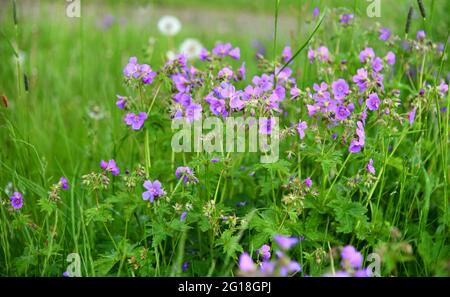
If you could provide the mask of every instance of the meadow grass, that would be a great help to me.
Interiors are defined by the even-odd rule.
[[[17,0],[17,25],[13,17],[13,2],[2,2],[0,16],[0,94],[8,99],[8,107],[0,105],[0,276],[60,276],[67,269],[67,254],[78,253],[81,258],[81,275],[89,276],[235,275],[239,256],[244,250],[253,254],[275,234],[302,235],[306,238],[290,252],[303,268],[301,275],[321,275],[328,271],[338,252],[336,247],[350,244],[358,247],[365,257],[373,251],[382,255],[382,276],[432,276],[449,274],[449,122],[448,112],[435,111],[450,106],[449,98],[429,89],[419,104],[414,126],[409,126],[406,119],[410,104],[427,84],[436,87],[449,71],[447,1],[425,1],[428,18],[422,21],[415,1],[382,1],[382,18],[369,19],[365,13],[366,1],[279,1],[279,12],[274,15],[275,1],[150,1],[156,10],[148,18],[135,12],[147,1],[110,1],[92,4],[80,20],[65,17],[65,5],[42,1],[38,8]],[[221,155],[222,163],[210,164],[211,155],[172,154],[169,110],[171,93],[154,89],[145,92],[146,103],[156,98],[149,120],[151,129],[132,134],[123,122],[123,113],[115,106],[116,94],[138,94],[123,82],[122,71],[130,56],[137,56],[155,69],[163,65],[169,44],[179,44],[187,37],[198,38],[210,50],[217,41],[230,42],[241,49],[241,60],[247,61],[247,77],[259,74],[253,42],[257,39],[266,50],[265,58],[277,57],[287,43],[295,50],[303,47],[291,66],[302,91],[323,79],[329,83],[342,76],[350,81],[357,68],[359,51],[370,45],[380,56],[390,49],[398,51],[395,68],[386,72],[385,89],[401,89],[403,125],[375,120],[367,123],[369,143],[362,154],[348,154],[346,147],[311,137],[305,148],[299,145],[296,136],[281,144],[282,161],[271,165],[257,164],[255,155]],[[115,158],[123,171],[142,164],[147,174],[162,182],[170,202],[150,205],[141,200],[142,185],[127,190],[120,177],[113,177],[107,190],[93,189],[82,184],[82,175],[99,170],[99,161]],[[224,14],[230,28],[222,34],[212,18],[210,28],[198,28],[185,21],[180,34],[169,40],[158,32],[156,23],[162,11],[175,15],[186,10]],[[418,29],[426,29],[427,39],[445,44],[445,55],[439,56],[432,51],[411,53],[401,52],[400,40],[393,46],[378,40],[378,26],[388,26],[402,40],[409,4],[416,10],[408,37],[414,39]],[[283,204],[287,183],[292,175],[304,178],[311,175],[317,195],[306,198],[299,213]],[[318,63],[309,64],[306,52],[310,46],[315,48],[322,44],[328,46],[336,61],[348,59],[348,68],[323,71]],[[200,185],[186,187],[174,177],[175,167],[188,165],[195,169]],[[68,177],[70,186],[57,204],[48,199],[50,189],[62,176]],[[24,195],[24,207],[19,211],[11,210],[8,192],[3,190],[9,182]],[[267,29],[236,28],[236,15],[246,18],[260,16]],[[365,185],[356,182],[369,158],[373,158],[377,169],[373,180]],[[290,123],[307,118],[307,112],[299,101],[294,101],[285,122]],[[176,201],[189,202],[195,206],[185,223],[173,208]],[[354,13],[357,26],[343,27],[337,22],[341,13]],[[323,22],[313,35],[317,20],[312,20],[312,9],[316,4],[325,15]],[[213,219],[204,218],[204,208],[212,198],[216,203]],[[107,13],[116,16],[114,24],[105,30],[99,24]],[[239,217],[239,223],[222,226],[220,214]],[[414,77],[406,75],[411,65],[417,70]],[[249,201],[245,207],[236,207],[236,202]],[[186,272],[180,268],[185,261],[190,263]],[[15,56],[24,55],[22,64]],[[121,24],[121,15],[129,16]],[[233,61],[232,66],[239,67],[240,63]],[[256,171],[256,179],[248,175]],[[332,134],[324,130],[322,136]]]

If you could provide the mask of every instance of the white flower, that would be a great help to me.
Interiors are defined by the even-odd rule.
[[[172,36],[177,34],[181,29],[181,23],[178,18],[177,18],[173,16],[163,16],[158,22],[158,28],[162,34],[169,36]]]
[[[201,43],[196,39],[190,38],[186,38],[180,46],[180,50],[179,48],[180,53],[181,53],[185,54],[187,59],[193,59],[198,58],[201,51],[203,47]]]
[[[166,56],[169,61],[174,60],[176,57],[176,53],[173,51],[167,51]]]

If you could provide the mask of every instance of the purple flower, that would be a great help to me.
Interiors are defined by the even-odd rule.
[[[142,78],[142,82],[145,84],[150,84],[152,83],[155,76],[156,76],[156,72],[153,72],[151,67],[150,66],[146,64],[142,64],[141,66],[140,64],[140,74]]]
[[[411,110],[408,114],[408,118],[410,126],[412,126],[414,122],[417,108],[415,107],[414,106],[413,110]]]
[[[63,277],[70,277],[70,273],[67,271],[66,270],[63,274]]]
[[[12,196],[10,198],[11,204],[14,209],[21,209],[23,206],[23,195],[19,192],[14,192]]]
[[[383,66],[382,59],[378,57],[376,57],[372,60],[371,64],[373,71],[378,72],[380,72],[383,68]]]
[[[210,54],[206,48],[202,48],[199,54],[199,59],[203,61],[211,59],[210,58]]]
[[[366,98],[366,104],[369,110],[378,110],[380,103],[380,99],[379,99],[377,94],[375,93],[371,93],[368,98],[367,100]]]
[[[318,7],[315,7],[313,10],[313,17],[316,18],[318,16],[319,12],[320,12]]]
[[[162,188],[161,184],[157,179],[153,182],[149,180],[146,180],[143,185],[147,190],[148,191],[143,192],[142,195],[143,200],[150,200],[151,203],[153,203],[154,199],[164,195],[166,194],[164,190]]]
[[[123,70],[123,74],[128,78],[133,77],[131,76],[138,77],[139,75],[139,64],[137,64],[137,58],[135,57],[130,57],[128,63]]]
[[[127,125],[131,126],[133,130],[140,130],[144,124],[144,123],[147,118],[147,113],[145,112],[140,112],[139,114],[129,113],[125,115],[124,121]]]
[[[63,190],[67,190],[69,188],[68,181],[64,176],[62,176],[59,181],[60,184]]]
[[[244,61],[238,69],[237,75],[236,79],[239,80],[245,80],[246,76],[246,72],[245,63]]]
[[[281,235],[276,235],[272,237],[278,245],[278,246],[284,250],[288,250],[292,247],[298,243],[299,239],[296,237],[292,237]]]
[[[310,47],[307,54],[308,60],[309,58],[310,63],[312,63],[315,57],[315,53],[313,49],[311,48]]]
[[[182,272],[185,272],[189,267],[189,261],[188,263],[187,261],[183,263],[182,266]]]
[[[290,94],[292,98],[293,99],[299,96],[300,94],[300,89],[296,86],[295,86],[291,88],[290,93]]]
[[[389,40],[389,39],[391,35],[391,31],[387,28],[380,28],[379,33],[380,33],[379,38],[380,40],[385,41]]]
[[[394,65],[396,61],[396,56],[393,52],[389,51],[386,56],[385,58],[387,62],[387,64],[392,65]]]
[[[354,15],[352,14],[342,14],[340,18],[340,23],[345,24],[347,24],[353,19]]]
[[[365,62],[370,61],[375,57],[375,53],[373,49],[371,48],[365,48],[364,50],[360,52],[359,57],[361,63],[367,63]]]
[[[255,270],[255,265],[252,259],[249,255],[249,254],[245,252],[241,254],[239,260],[239,269],[243,272],[251,272]]]
[[[202,112],[202,106],[199,104],[195,103],[191,103],[186,109],[185,114],[186,112],[186,120],[189,122],[191,122],[200,118],[201,118]]]
[[[337,109],[336,114],[336,118],[341,121],[343,121],[347,119],[350,114],[351,113],[347,107],[343,106],[338,106]]]
[[[120,95],[116,95],[116,96],[118,99],[116,102],[117,107],[121,108],[119,109],[124,109],[127,105],[126,97]]]
[[[116,176],[120,173],[120,169],[117,166],[115,160],[112,159],[107,162],[103,160],[101,160],[100,165],[100,167],[104,170],[108,172],[110,172],[115,176]]]
[[[301,119],[297,125],[297,131],[300,137],[300,139],[303,139],[305,136],[305,132],[304,132],[307,128],[307,123],[305,121],[301,121]]]
[[[448,86],[443,79],[438,87],[438,90],[441,94],[443,97],[448,91]]]
[[[219,43],[213,48],[212,53],[215,55],[223,58],[223,57],[227,56],[232,49],[232,47],[230,43],[222,44],[224,43]]]
[[[269,135],[272,133],[272,128],[273,126],[276,122],[275,118],[271,118],[267,119],[259,119],[259,132],[260,134]]]
[[[229,51],[228,55],[232,58],[236,60],[239,60],[240,58],[240,48],[237,47]]]
[[[308,177],[304,180],[304,184],[309,188],[311,188],[313,183],[310,177]]]
[[[275,268],[275,263],[273,262],[262,262],[260,265],[260,271],[265,275],[273,275]]]
[[[216,163],[220,161],[220,159],[216,157],[212,159],[211,160],[212,163]]]
[[[353,276],[356,277],[370,277],[372,276],[372,272],[370,268],[362,268],[364,269],[360,269],[356,271],[355,272]]]
[[[372,174],[375,175],[376,171],[373,165],[373,161],[371,158],[366,166],[367,173],[368,172]]]
[[[420,40],[424,40],[426,36],[425,31],[421,30],[419,30],[416,35],[417,40],[422,41]]]
[[[364,146],[365,144],[365,133],[363,123],[360,121],[358,121],[357,124],[356,135],[357,133],[358,139],[353,139],[350,144],[349,148],[349,152],[352,153],[359,153]]]
[[[187,212],[185,211],[181,214],[180,219],[180,221],[185,221],[187,214]]]
[[[328,62],[329,60],[329,51],[327,47],[323,46],[322,46],[317,49],[316,54],[319,61],[324,62]]]
[[[226,67],[225,67],[218,72],[218,76],[219,78],[223,78],[227,80],[231,80],[233,76],[234,75],[232,70],[230,68]]]
[[[342,261],[341,264],[343,268],[349,268],[354,269],[361,268],[363,259],[362,254],[356,250],[353,246],[349,245],[347,245],[342,249],[341,254]]]
[[[291,59],[292,55],[292,51],[290,47],[288,46],[287,46],[283,49],[282,53],[282,57],[284,61],[284,62],[288,62]]]
[[[262,261],[268,261],[270,259],[271,255],[270,250],[270,246],[265,244],[261,248],[257,250],[257,254],[258,254]]]
[[[357,70],[357,74],[354,76],[353,77],[353,82],[355,82],[358,86],[360,90],[360,92],[364,92],[367,87],[368,77],[367,69],[361,68]]]
[[[344,79],[338,79],[332,83],[332,91],[335,99],[338,100],[342,100],[349,92],[349,87],[347,83]]]
[[[198,183],[198,179],[195,177],[194,172],[191,168],[187,167],[182,167],[182,166],[177,168],[175,174],[178,179],[180,179],[182,178],[184,183],[186,184],[191,183]]]

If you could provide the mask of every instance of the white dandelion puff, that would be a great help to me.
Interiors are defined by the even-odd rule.
[[[198,58],[203,47],[201,43],[196,39],[192,38],[186,38],[182,43],[179,50],[181,54],[182,53],[185,54],[187,59],[193,59]]]
[[[173,36],[177,34],[181,29],[181,23],[178,18],[177,18],[173,16],[162,16],[158,22],[158,28],[162,34],[169,36]]]

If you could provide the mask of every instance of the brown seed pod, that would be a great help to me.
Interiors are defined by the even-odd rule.
[[[408,13],[405,29],[405,33],[408,34],[409,32],[411,21],[413,12],[413,8],[414,7],[410,6]]]
[[[424,5],[422,0],[417,0],[419,8],[421,14],[424,19],[426,18],[426,14]]]
[[[8,99],[5,95],[2,95],[1,98],[2,103],[6,109],[7,107],[8,109],[9,104]]]

